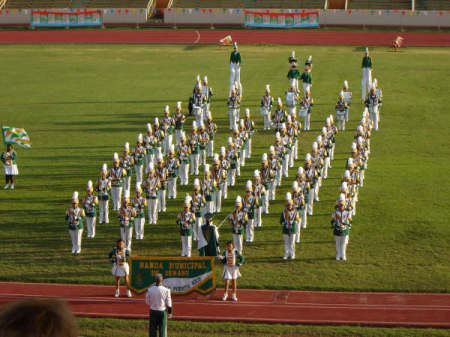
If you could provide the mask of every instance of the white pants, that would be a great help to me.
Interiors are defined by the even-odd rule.
[[[361,84],[362,96],[361,96],[363,101],[365,100],[367,92],[368,92],[372,83],[372,70],[369,68],[362,68],[362,80]]]
[[[232,131],[237,124],[239,119],[239,114],[238,109],[230,109],[229,107],[228,111],[229,121],[229,127]]]
[[[242,86],[240,80],[240,64],[236,63],[230,63],[230,76],[229,85],[230,83],[229,92],[229,97],[231,94],[231,89],[234,83],[236,82],[239,84],[239,88],[242,95]]]
[[[379,114],[378,107],[374,107],[372,112],[369,113],[370,120],[373,121],[374,125],[373,129],[376,130],[378,130],[379,118]]]
[[[156,224],[158,219],[158,199],[147,199],[148,211],[148,220],[149,224]]]
[[[87,237],[90,238],[94,238],[95,236],[96,218],[97,217],[86,217],[87,233]]]
[[[306,205],[305,205],[302,211],[301,221],[301,225],[302,229],[306,229],[307,223],[307,215],[308,217],[307,210],[308,206]]]
[[[189,179],[189,174],[188,176],[189,168],[189,163],[181,163],[179,173],[180,171],[180,184],[183,185],[188,185]]]
[[[315,188],[310,188],[308,191],[308,204],[307,202],[308,215],[312,216],[313,214],[313,207],[315,191]],[[317,183],[316,184],[317,186]]]
[[[203,165],[207,164],[207,160],[206,149],[202,150],[198,150],[200,151],[199,158],[200,156],[200,165]]]
[[[210,105],[209,103],[205,103],[205,105],[204,103],[202,107],[203,115],[203,120],[206,121],[207,119],[207,117]]]
[[[310,130],[310,113],[308,113],[303,117],[304,123],[304,125],[303,130],[308,131]]]
[[[288,177],[288,168],[290,160],[290,153],[286,153],[283,159],[282,165],[282,169],[284,177]]]
[[[181,254],[182,257],[191,257],[192,241],[192,237],[191,235],[187,236],[182,235],[181,238],[182,247]]]
[[[284,240],[284,258],[289,258],[287,257],[295,258],[295,241],[296,235],[294,234],[283,234]]]
[[[319,177],[314,189],[314,200],[318,202],[319,200],[319,191],[321,184],[321,177]]]
[[[214,208],[215,212],[221,212],[221,205],[222,193],[223,193],[221,189],[218,187],[214,193]]]
[[[281,186],[282,178],[283,169],[283,165],[277,169],[275,177],[275,182],[277,186]],[[283,164],[284,160],[284,158],[282,162]]]
[[[240,170],[241,162],[240,157],[236,162],[236,175],[239,176],[240,176]]]
[[[360,173],[360,186],[362,187],[364,186],[365,170],[361,170]]]
[[[234,186],[235,184],[236,173],[236,169],[229,168],[228,171],[227,180],[228,186]]]
[[[158,212],[166,212],[166,190],[162,190],[162,189],[158,191]]]
[[[209,157],[213,157],[214,153],[214,142],[215,141],[211,140],[207,143],[207,156]]]
[[[142,240],[144,235],[144,231],[145,217],[139,218],[141,217],[136,217],[134,220],[135,236],[137,240]]]
[[[269,194],[269,195],[270,200],[275,200],[276,196],[276,189],[277,183],[276,181],[272,181],[270,185]],[[278,177],[278,173],[277,171],[277,175]]]
[[[270,114],[266,114],[268,115],[264,115],[264,130],[270,130],[271,126],[271,118]]]
[[[349,110],[350,108],[349,107],[345,109],[345,121],[348,122],[349,120]]]
[[[243,246],[243,236],[238,234],[234,234],[234,232],[232,235],[234,247],[240,254],[242,254]]]
[[[155,166],[155,164],[154,160],[155,156],[154,154],[146,154],[145,157],[145,171],[147,174],[148,170],[148,169],[150,165],[150,163],[153,163]]]
[[[296,160],[298,160],[298,139],[295,139],[293,143],[293,146],[291,152],[291,157],[293,154],[293,159]]]
[[[254,219],[248,219],[248,221],[246,227],[246,242],[253,242],[254,240]]]
[[[222,195],[224,199],[227,199],[228,185],[228,181],[225,181],[225,183],[223,185]],[[227,175],[228,177],[228,174]]]
[[[124,184],[123,188],[124,192],[124,196],[125,198],[129,198],[130,196],[130,192],[131,176],[127,176],[125,177],[124,178]]]
[[[335,143],[332,143],[331,153],[330,158],[331,156],[331,160],[334,160]]]
[[[240,166],[244,167],[245,165],[246,152],[247,150],[245,149],[241,151],[240,162]]]
[[[335,234],[334,239],[335,237],[336,247],[336,260],[337,260],[341,259],[345,261],[346,259],[346,250],[349,238],[349,236],[348,235],[342,236],[336,236]]]
[[[264,196],[264,206],[263,208],[264,214],[269,214],[269,191],[266,191],[266,194]],[[261,223],[262,225],[262,220]]]
[[[328,156],[329,157],[325,157],[324,161],[323,176],[324,179],[327,179],[328,173],[328,169],[329,169],[331,165],[330,164],[330,157]]]
[[[136,184],[142,185],[143,171],[143,165],[135,165],[134,168],[135,168],[136,180]]]
[[[195,115],[196,121],[198,126],[202,124],[203,120],[203,109],[199,106],[194,106],[193,111],[194,117]]]
[[[289,155],[289,168],[295,167],[294,166],[294,155],[293,150],[291,147],[291,151]]]
[[[254,226],[257,227],[262,227],[262,214],[263,208],[262,206],[255,208],[255,213]]]
[[[131,250],[131,244],[132,240],[133,228],[131,227],[121,227],[120,229],[121,235],[121,239],[124,241],[126,249]]]
[[[296,108],[295,106],[293,107],[288,107],[288,114],[290,115],[294,114],[295,116],[296,112]]]
[[[296,233],[295,237],[296,235],[296,239],[295,241],[296,243],[300,243],[301,226],[300,224],[299,224],[297,227]]]
[[[99,200],[99,222],[100,224],[104,223],[108,224],[109,222],[109,200]]]
[[[204,214],[209,213],[214,213],[215,211],[215,202],[213,201],[206,201],[206,204],[204,210],[205,210]]]
[[[251,154],[252,140],[253,139],[249,138],[247,144],[247,146],[245,152],[246,158],[251,158]]]
[[[119,211],[121,202],[122,187],[112,187],[111,190],[111,195],[113,206],[113,210]]]
[[[294,86],[294,87],[297,93],[298,91],[298,79],[296,78],[290,78],[289,81],[290,87]]]
[[[170,149],[170,145],[172,144],[173,140],[173,135],[169,135],[168,132],[166,135],[165,133],[165,138],[163,144],[163,151],[164,155],[167,155],[169,153]]]
[[[183,130],[179,129],[175,129],[175,132],[176,144],[177,146],[180,142],[181,138],[181,134]]]
[[[173,177],[175,178],[169,178],[168,181],[168,198],[171,199],[176,199],[177,193],[177,177]]]
[[[190,154],[190,174],[193,175],[198,175],[199,173],[199,167],[200,155],[198,154]]]
[[[203,217],[201,216],[197,217],[196,215],[196,220],[193,227],[193,237],[194,241],[197,241],[198,239],[198,233],[201,229],[201,227],[203,224]]]
[[[81,230],[69,230],[70,238],[71,236],[72,248],[72,253],[79,253],[81,252],[81,248],[82,238],[83,229],[79,229]]]
[[[303,90],[305,94],[307,91],[310,91],[311,85],[311,84],[304,82],[302,82]]]
[[[337,119],[338,129],[340,131],[344,131],[345,129],[345,125],[346,121],[345,120],[345,116],[344,119]]]

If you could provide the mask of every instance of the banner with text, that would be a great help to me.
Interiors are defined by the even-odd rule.
[[[38,10],[32,10],[31,15],[31,26],[38,27],[71,27],[94,26],[102,26],[102,14],[100,10],[92,10],[70,11],[64,12],[66,11]]]
[[[154,276],[158,273],[163,274],[163,284],[170,289],[172,294],[178,295],[185,294],[195,291],[203,294],[207,294],[215,289],[216,283],[214,269],[214,257],[197,257],[193,258],[175,257],[130,257],[130,263],[131,267],[130,276],[130,287],[137,293],[141,293],[154,283]]]
[[[244,10],[245,19],[243,24],[247,27],[281,28],[306,28],[319,27],[319,11],[307,12],[301,12],[298,10],[288,12],[284,12],[284,10],[275,10],[254,11]]]

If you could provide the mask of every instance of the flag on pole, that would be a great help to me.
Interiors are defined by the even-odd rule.
[[[393,43],[393,47],[396,49],[402,47],[404,39],[403,37],[399,36],[398,35]]]
[[[225,37],[219,41],[219,44],[222,45],[232,45],[232,37],[229,35]]]
[[[26,131],[22,128],[17,128],[5,126],[2,127],[4,142],[6,144],[16,144],[22,147],[27,148],[31,148],[31,144],[30,139]]]

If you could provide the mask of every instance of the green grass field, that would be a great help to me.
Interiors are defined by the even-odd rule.
[[[450,118],[447,112],[449,106],[450,50],[443,48],[406,48],[397,54],[380,47],[371,50],[375,75],[384,93],[380,130],[373,134],[371,156],[364,186],[361,190],[353,225],[346,263],[334,261],[335,248],[329,222],[352,139],[362,108],[360,101],[360,65],[363,49],[350,47],[330,47],[242,46],[243,65],[241,73],[244,90],[243,108],[250,107],[259,130],[254,137],[253,158],[248,160],[236,187],[231,190],[221,213],[215,217],[217,224],[232,210],[235,196],[244,192],[245,182],[260,165],[261,154],[274,142],[274,131],[263,132],[258,106],[266,83],[271,84],[273,97],[282,96],[287,87],[287,58],[293,48],[301,59],[312,54],[314,63],[312,95],[316,102],[312,116],[312,131],[300,136],[300,159],[278,192],[278,200],[271,205],[271,214],[263,217],[264,227],[256,232],[255,242],[245,247],[246,264],[241,268],[240,287],[250,288],[435,292],[447,292],[449,288],[450,263],[448,194],[450,182],[446,171],[450,163],[448,140]],[[225,145],[228,135],[226,105],[229,49],[212,46],[96,46],[92,45],[18,46],[0,46],[1,69],[0,120],[2,124],[26,128],[34,145],[31,150],[17,148],[20,174],[14,191],[0,191],[1,254],[3,271],[0,280],[23,281],[113,284],[107,255],[119,235],[119,224],[113,215],[110,225],[98,225],[96,239],[84,239],[82,255],[74,258],[70,252],[71,246],[64,215],[74,190],[84,194],[87,181],[97,179],[102,162],[111,164],[113,152],[121,152],[126,141],[134,145],[138,132],[145,132],[145,124],[160,116],[166,103],[174,109],[176,101],[182,100],[185,108],[197,74],[207,75],[215,93],[211,109],[219,128],[216,146]],[[337,136],[336,158],[320,193],[321,201],[315,205],[315,216],[308,218],[308,229],[302,232],[302,243],[297,246],[297,260],[282,261],[283,243],[279,221],[285,194],[327,115],[334,112],[336,98],[345,78],[349,81],[354,97],[347,130]],[[162,215],[158,225],[146,225],[144,241],[133,241],[133,255],[179,255],[181,244],[174,218],[181,208],[185,192],[192,190],[178,187],[178,199],[169,201],[168,213]],[[231,237],[230,230],[225,225],[221,231],[221,248]],[[217,268],[218,286],[222,286],[221,268]],[[305,335],[321,335],[305,331]]]

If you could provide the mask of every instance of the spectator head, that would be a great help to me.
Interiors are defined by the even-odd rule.
[[[157,286],[158,286],[162,285],[163,281],[163,277],[162,274],[159,273],[155,275],[155,282]]]

